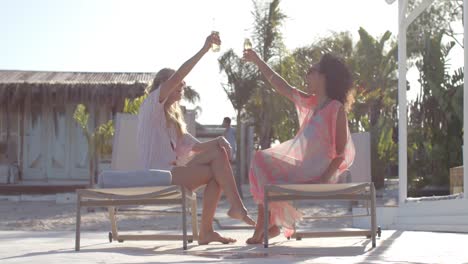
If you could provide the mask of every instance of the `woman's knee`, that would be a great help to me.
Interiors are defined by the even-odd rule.
[[[227,155],[227,150],[223,147],[220,147],[216,148],[215,152],[215,158],[219,160],[228,161],[229,161],[228,154]]]
[[[212,149],[207,152],[210,161],[213,161],[222,157],[223,156],[223,152],[225,152],[224,148],[218,147]]]

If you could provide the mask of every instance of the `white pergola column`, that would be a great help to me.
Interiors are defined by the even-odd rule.
[[[407,29],[405,21],[406,16],[407,0],[399,0],[398,5],[398,19],[399,23],[398,42],[398,164],[399,186],[399,203],[403,203],[407,197],[407,104],[406,81],[407,65],[406,61],[407,57],[406,50],[407,46],[406,41]]]
[[[407,56],[407,29],[410,24],[426,9],[435,1],[433,0],[425,0],[412,10],[411,13],[406,16],[408,0],[399,0],[398,5],[398,19],[399,23],[398,44],[398,123],[398,145],[399,187],[399,204],[404,203],[407,197],[407,184],[408,180],[407,171],[407,94],[406,90],[407,88],[406,84],[407,80],[406,76],[407,72],[407,62],[406,64]],[[466,54],[465,56],[465,64],[466,62]],[[465,102],[467,99],[465,96]]]
[[[464,134],[463,159],[464,175],[463,186],[464,198],[468,200],[468,78],[467,74],[468,60],[468,54],[465,49],[468,48],[468,39],[467,35],[468,29],[468,0],[464,0],[463,5],[464,29],[464,88],[463,92],[464,96],[463,111],[463,125],[464,131],[463,136]]]

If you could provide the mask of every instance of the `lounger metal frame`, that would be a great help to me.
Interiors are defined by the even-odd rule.
[[[109,241],[116,240],[120,242],[127,240],[183,240],[183,249],[187,250],[187,243],[198,239],[197,202],[196,193],[192,192],[181,186],[172,185],[170,186],[130,188],[100,189],[81,189],[76,191],[77,195],[76,229],[75,250],[80,251],[80,245],[81,209],[84,207],[108,207],[112,230],[109,234]],[[156,234],[138,235],[119,235],[117,226],[116,211],[116,207],[123,206],[158,205],[181,205],[182,211],[182,235],[160,235]],[[192,218],[192,235],[187,235],[187,214],[189,210],[189,204]]]
[[[265,212],[264,223],[264,247],[268,249],[269,206],[271,202],[303,200],[333,200],[356,201],[362,200],[370,203],[370,211],[371,225],[369,230],[353,230],[325,232],[295,232],[292,238],[299,240],[303,238],[320,237],[333,237],[356,236],[364,236],[372,239],[372,248],[376,247],[377,224],[376,223],[376,197],[375,188],[373,183],[349,183],[347,184],[295,184],[273,185],[266,185],[264,188],[264,208]],[[351,217],[368,216],[368,215],[351,216]]]

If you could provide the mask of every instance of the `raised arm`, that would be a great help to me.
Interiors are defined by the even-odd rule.
[[[179,69],[166,81],[161,85],[160,89],[160,102],[163,102],[171,93],[183,80],[204,55],[211,47],[213,43],[220,45],[221,42],[218,35],[212,33],[207,37],[203,46],[195,55],[181,65]]]
[[[256,64],[262,74],[265,78],[277,91],[277,92],[295,102],[294,95],[297,94],[302,97],[306,97],[311,96],[293,87],[288,83],[277,73],[273,70],[260,58],[256,52],[251,49],[247,49],[249,50],[244,50],[244,59],[253,63]]]

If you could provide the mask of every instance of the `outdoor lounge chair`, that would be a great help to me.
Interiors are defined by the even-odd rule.
[[[111,226],[111,232],[109,232],[109,241],[116,240],[120,242],[127,240],[183,240],[183,250],[187,249],[187,243],[198,239],[197,203],[196,194],[181,186],[170,185],[170,173],[154,170],[144,171],[138,170],[136,142],[137,115],[118,114],[116,118],[115,135],[114,135],[111,171],[102,172],[99,178],[99,188],[77,190],[76,238],[75,245],[75,250],[80,251],[80,235],[81,213],[82,207],[108,207]],[[119,235],[116,218],[116,209],[120,206],[161,205],[182,205],[182,235],[163,234],[133,235]],[[192,235],[187,235],[187,212],[190,207],[192,218]],[[126,182],[123,177],[129,177]]]
[[[265,215],[268,215],[268,206],[270,202],[304,200],[343,200],[347,201],[364,200],[370,202],[371,227],[369,230],[353,230],[326,232],[295,232],[292,237],[298,240],[309,237],[357,236],[364,236],[372,238],[372,247],[376,247],[376,239],[377,229],[376,222],[375,191],[373,183],[353,183],[349,184],[295,184],[273,185],[266,185],[264,190],[265,194],[264,203]],[[268,246],[268,235],[269,217],[265,217],[264,246],[266,249]]]
[[[283,201],[312,200],[333,200],[348,201],[352,202],[357,201],[365,201],[367,208],[367,214],[360,215],[309,217],[306,218],[328,218],[351,217],[371,217],[371,225],[369,230],[352,230],[304,232],[295,231],[292,237],[298,240],[310,237],[332,237],[355,236],[364,236],[372,239],[372,247],[376,247],[376,235],[380,235],[380,228],[377,228],[376,221],[376,195],[374,186],[370,178],[370,145],[368,133],[361,133],[352,136],[355,142],[356,152],[355,164],[350,168],[351,172],[349,182],[356,178],[360,181],[365,180],[369,182],[329,184],[294,184],[266,185],[264,188],[264,204],[265,216],[268,216],[269,203]],[[268,235],[269,217],[265,217],[264,224],[265,228],[264,233],[264,247],[268,249]]]

